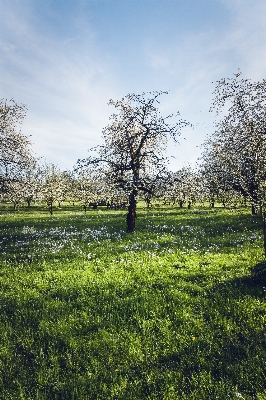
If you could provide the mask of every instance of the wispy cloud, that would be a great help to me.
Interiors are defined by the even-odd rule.
[[[20,15],[19,11],[15,12],[7,8],[5,12],[3,32],[1,36],[2,66],[1,64],[2,73],[5,77],[1,82],[1,90],[5,97],[14,97],[16,101],[26,103],[29,110],[23,129],[25,133],[32,134],[34,149],[37,153],[64,167],[70,165],[69,159],[74,163],[80,157],[86,157],[88,148],[99,143],[101,130],[108,121],[109,110],[107,106],[107,101],[115,92],[115,78],[112,71],[112,58],[109,53],[99,54],[91,34],[84,38],[83,33],[88,35],[88,27],[85,32],[80,32],[80,41],[62,40],[50,36],[48,31],[46,36],[41,35],[36,27],[32,27],[30,23],[31,15]]]
[[[110,98],[119,99],[129,91],[170,90],[170,94],[162,99],[161,110],[163,115],[180,110],[182,117],[192,122],[196,127],[185,132],[186,140],[181,139],[181,145],[171,150],[171,154],[176,153],[178,159],[172,163],[173,169],[185,161],[194,162],[200,153],[198,146],[202,143],[206,134],[212,130],[214,116],[208,112],[214,87],[212,82],[223,77],[231,77],[239,66],[246,77],[256,81],[265,77],[266,53],[266,4],[264,0],[223,0],[216,2],[226,10],[226,19],[216,27],[214,23],[195,27],[191,24],[190,29],[175,29],[174,21],[168,37],[164,35],[164,28],[160,25],[160,35],[156,30],[156,21],[146,24],[152,29],[146,32],[143,18],[141,27],[137,26],[137,6],[134,23],[140,30],[137,44],[131,23],[131,36],[114,46],[108,47],[108,30],[105,35],[105,42],[101,42],[101,36],[97,30],[97,20],[91,25],[91,13],[85,14],[81,6],[83,2],[76,2],[66,16],[58,18],[62,10],[55,12],[53,2],[43,3],[43,7],[48,4],[46,9],[47,15],[42,17],[37,1],[31,0],[20,2],[12,0],[8,2],[0,0],[1,14],[1,33],[0,37],[1,59],[1,97],[14,98],[18,102],[27,103],[29,111],[22,130],[27,134],[31,133],[35,152],[65,168],[71,168],[78,158],[86,157],[89,148],[100,143],[102,129],[108,122],[108,117],[114,111],[106,105]],[[98,13],[97,18],[103,17],[109,20],[112,16]],[[117,25],[118,34],[112,36],[119,38],[119,19]],[[126,26],[124,22],[121,36],[125,32]],[[131,55],[130,39],[134,44]],[[105,25],[101,20],[101,30]],[[114,22],[111,29],[116,29]],[[103,8],[106,2],[101,2]],[[154,11],[153,18],[157,17]]]
[[[185,132],[186,140],[180,139],[180,145],[174,151],[178,159],[172,161],[173,167],[188,161],[194,163],[201,152],[200,146],[207,134],[214,130],[215,116],[209,112],[215,81],[222,78],[233,77],[239,66],[244,73],[243,77],[258,80],[265,78],[266,62],[266,1],[258,0],[253,2],[228,0],[223,2],[230,12],[230,21],[221,29],[213,29],[199,32],[195,31],[180,37],[175,43],[160,43],[150,40],[145,43],[143,50],[146,65],[157,74],[157,82],[168,80],[171,91],[170,95],[163,101],[162,108],[166,111],[173,112],[179,109],[182,117],[187,119],[194,124],[194,129],[189,129]],[[171,145],[172,154],[173,149]]]

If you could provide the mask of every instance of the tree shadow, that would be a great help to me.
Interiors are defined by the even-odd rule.
[[[204,334],[197,333],[191,343],[181,347],[176,351],[171,351],[158,358],[157,368],[162,371],[182,371],[188,382],[188,393],[196,389],[193,385],[193,378],[203,373],[209,374],[215,386],[219,386],[222,382],[227,382],[231,388],[238,387],[244,398],[253,399],[257,398],[258,393],[264,393],[266,386],[265,376],[266,372],[265,363],[266,336],[263,322],[265,313],[263,306],[266,292],[266,259],[251,267],[249,275],[214,284],[207,292],[205,296],[205,310],[201,309],[202,327]]]
[[[223,283],[218,284],[213,287],[211,291],[214,292],[221,292],[225,290],[223,289],[229,288],[230,292],[230,297],[238,298],[249,295],[254,297],[261,298],[265,297],[266,285],[266,260],[260,262],[254,266],[250,270],[250,274],[227,281]]]
[[[244,277],[239,279],[239,284],[240,284],[248,289],[251,288],[257,288],[263,286],[265,289],[266,283],[266,260],[264,260],[254,266],[251,270],[251,276],[247,277],[247,276]]]

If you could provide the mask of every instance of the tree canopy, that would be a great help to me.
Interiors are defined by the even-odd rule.
[[[224,184],[232,188],[241,192],[249,201],[252,205],[253,214],[259,211],[263,218],[264,239],[265,255],[266,253],[266,239],[265,218],[266,196],[266,79],[259,82],[252,82],[248,79],[239,79],[236,77],[232,79],[224,79],[216,82],[214,94],[214,98],[211,109],[219,113],[224,110],[225,106],[229,103],[228,110],[223,117],[217,124],[215,132],[205,141],[204,147],[205,171],[207,166],[213,172],[212,176],[218,178],[219,185]]]
[[[120,100],[116,101],[110,100],[108,104],[114,106],[117,112],[110,117],[111,123],[103,129],[103,134],[104,144],[91,150],[98,152],[95,156],[90,155],[85,162],[89,164],[105,165],[110,181],[117,186],[124,188],[130,192],[130,200],[128,220],[128,231],[133,231],[135,222],[136,210],[135,204],[138,191],[145,193],[152,193],[154,185],[154,181],[167,173],[167,159],[165,154],[168,138],[171,137],[176,140],[182,128],[189,123],[181,119],[174,123],[167,122],[173,115],[162,117],[158,109],[159,100],[159,96],[169,93],[161,91],[138,95],[134,94],[129,94]]]
[[[0,102],[0,140],[1,144],[0,149],[0,193],[7,193],[10,189],[10,185],[21,180],[25,172],[29,168],[31,168],[35,161],[30,148],[31,143],[29,137],[22,135],[20,128],[23,121],[26,115],[27,109],[26,104],[19,105],[12,99],[9,101],[2,99]]]

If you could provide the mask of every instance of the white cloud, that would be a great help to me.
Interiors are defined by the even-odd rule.
[[[112,59],[109,54],[99,54],[90,34],[87,38],[82,35],[88,33],[88,28],[80,34],[80,42],[77,47],[77,41],[53,39],[53,37],[40,35],[39,31],[30,25],[31,16],[22,15],[6,9],[4,32],[1,39],[1,47],[3,56],[2,69],[5,79],[1,82],[2,97],[13,98],[18,102],[26,103],[28,107],[28,113],[23,128],[23,132],[32,135],[33,147],[36,153],[45,157],[65,168],[74,164],[78,158],[87,156],[87,149],[99,143],[102,128],[107,124],[110,111],[106,103],[115,91],[115,78],[112,71]]]
[[[32,135],[35,152],[65,168],[71,168],[78,158],[87,157],[87,149],[101,142],[101,129],[108,123],[108,117],[114,111],[106,106],[109,98],[119,99],[128,92],[128,88],[143,87],[143,90],[170,89],[170,95],[162,97],[161,110],[163,115],[179,110],[182,117],[196,124],[194,130],[186,130],[186,140],[181,139],[181,145],[171,149],[171,154],[177,154],[178,160],[172,162],[173,168],[186,160],[193,162],[201,152],[197,146],[203,142],[205,135],[212,130],[214,116],[208,112],[214,87],[212,82],[224,77],[230,77],[240,67],[245,77],[257,80],[265,78],[266,52],[266,4],[264,0],[225,0],[221,2],[230,12],[231,20],[218,27],[199,31],[191,29],[187,34],[177,31],[175,37],[168,41],[162,36],[160,43],[151,38],[152,34],[142,36],[146,39],[139,43],[138,65],[128,66],[127,57],[130,48],[121,49],[121,53],[113,53],[99,41],[99,36],[91,27],[86,16],[79,9],[67,22],[69,27],[64,34],[60,34],[60,28],[51,23],[46,25],[33,7],[34,2],[25,0],[23,4],[19,2],[2,2],[1,9],[2,14],[0,46],[2,55],[1,60],[1,97],[14,98],[18,102],[27,103],[29,111],[22,132]],[[120,75],[123,69],[131,72]]]
[[[231,2],[228,0],[227,3],[235,17],[235,22],[230,36],[228,36],[228,40],[231,40],[231,45],[240,58],[243,62],[243,67],[241,66],[247,77],[253,80],[260,80],[265,78],[266,62],[266,43],[265,39],[266,35],[266,2],[263,0],[256,0],[251,2],[247,0]]]
[[[244,73],[243,77],[258,80],[265,78],[266,62],[266,1],[236,1],[228,0],[223,3],[230,9],[231,22],[226,29],[201,32],[192,32],[174,43],[155,43],[151,40],[145,43],[143,50],[146,65],[157,73],[158,82],[164,82],[167,75],[171,90],[169,96],[162,101],[162,109],[166,112],[180,111],[182,117],[195,124],[194,130],[188,129],[185,134],[187,141],[180,140],[180,145],[174,149],[171,145],[171,152],[176,154],[178,160],[172,160],[172,167],[179,168],[181,164],[187,161],[194,163],[201,152],[200,146],[207,134],[213,132],[215,116],[208,111],[211,104],[215,81],[222,78],[232,77],[239,67]]]

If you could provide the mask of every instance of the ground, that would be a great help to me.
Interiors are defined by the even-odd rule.
[[[241,208],[231,211],[220,208],[195,207],[191,210],[163,207],[147,210],[139,206],[135,233],[126,233],[126,211],[100,209],[82,213],[78,207],[63,207],[51,216],[41,208],[23,209],[18,213],[2,205],[0,211],[1,236],[0,277],[1,288],[0,307],[0,329],[2,334],[0,352],[0,392],[3,399],[126,399],[256,399],[266,399],[266,347],[265,328],[266,312],[265,289],[266,285],[261,226],[259,217],[250,215],[250,210]]]

